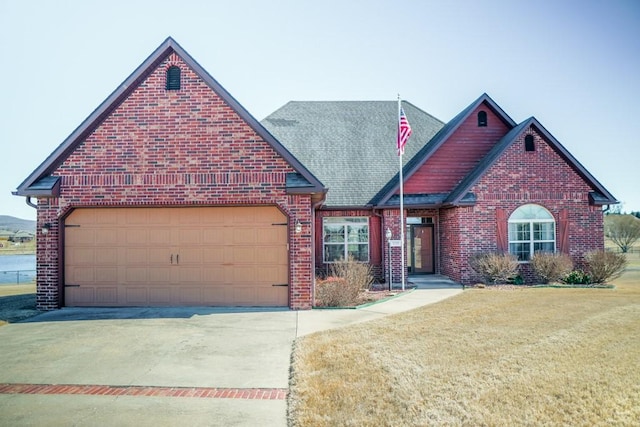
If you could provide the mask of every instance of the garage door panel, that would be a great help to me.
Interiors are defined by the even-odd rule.
[[[172,302],[172,298],[171,287],[167,286],[153,286],[148,288],[149,301],[150,305],[168,305]]]
[[[150,286],[153,286],[157,284],[170,284],[172,281],[172,269],[169,267],[157,267],[153,268],[149,268],[148,271],[148,276],[147,276]]]
[[[199,228],[193,228],[181,228],[178,238],[176,243],[182,248],[190,247],[188,245],[197,245],[201,244],[202,240],[202,230]]]
[[[118,249],[111,247],[97,247],[94,249],[85,249],[88,251],[90,250],[95,253],[94,262],[98,265],[117,265],[118,261]]]
[[[93,287],[86,287],[82,288],[78,287],[67,287],[65,295],[65,302],[69,305],[95,305],[95,291]]]
[[[266,227],[260,229],[257,235],[256,243],[260,245],[279,243],[286,240],[286,227],[282,226],[272,226]]]
[[[245,305],[249,306],[257,304],[257,299],[256,288],[251,286],[241,286],[233,286],[233,298],[238,305]]]
[[[65,231],[65,237],[66,243],[70,244],[74,246],[95,246],[95,232],[93,229],[89,229],[80,227],[67,227]]]
[[[77,249],[70,251],[69,255],[71,260],[73,261],[75,265],[80,266],[93,266],[95,263],[95,250],[91,247],[86,247],[88,248]]]
[[[171,241],[171,229],[167,227],[157,227],[151,231],[147,237],[148,242],[152,245],[157,246],[166,246],[170,245]]]
[[[99,267],[94,269],[95,274],[94,279],[96,284],[113,284],[117,283],[118,279],[118,269],[115,267],[109,267],[105,268]]]
[[[241,228],[237,228],[232,230],[232,234],[233,236],[230,242],[234,245],[255,245],[257,239],[256,237],[257,233],[256,229]]]
[[[203,252],[202,248],[198,247],[192,247],[188,248],[182,248],[176,251],[179,253],[179,257],[178,261],[181,266],[190,266],[195,264],[200,265],[203,263]]]
[[[83,267],[79,266],[72,269],[69,279],[66,283],[74,285],[87,284],[91,284],[95,282],[95,269],[91,267]]]
[[[184,286],[180,288],[179,299],[180,304],[187,305],[197,305],[202,304],[201,287],[192,287]]]
[[[288,305],[288,287],[273,287],[272,284],[286,284],[288,280],[288,228],[280,224],[287,224],[287,218],[276,207],[250,207],[198,208],[114,208],[76,209],[66,220],[65,224],[79,225],[79,227],[65,227],[65,283],[81,285],[66,290],[66,305],[75,305]]]
[[[130,286],[125,288],[124,289],[125,299],[124,303],[127,305],[147,305],[148,301],[147,294],[147,287],[134,287]]]
[[[125,241],[129,244],[135,245],[142,244],[148,244],[149,240],[149,230],[142,228],[130,228],[132,229],[127,229]]]
[[[148,270],[146,266],[142,266],[140,267],[128,267],[124,268],[125,274],[125,284],[130,284],[149,283],[147,273]]]
[[[97,305],[106,305],[117,304],[118,301],[117,296],[118,294],[116,286],[110,286],[106,287],[95,287],[95,301]]]

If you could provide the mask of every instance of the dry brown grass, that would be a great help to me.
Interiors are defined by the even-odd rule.
[[[5,296],[18,295],[34,293],[36,292],[36,283],[31,283],[29,284],[0,284],[0,297]]]
[[[634,253],[626,273],[615,281],[617,289],[554,289],[544,288],[497,291],[474,289],[441,303],[377,321],[312,335],[297,341],[294,350],[289,412],[290,424],[297,426],[324,426],[521,425],[638,425],[640,413],[640,260]]]

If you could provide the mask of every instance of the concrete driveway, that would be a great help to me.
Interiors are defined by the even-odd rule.
[[[357,310],[323,310],[295,311],[271,309],[171,308],[67,308],[38,315],[23,323],[13,323],[0,327],[0,425],[81,426],[85,425],[148,426],[170,425],[209,426],[286,426],[286,400],[292,344],[296,337],[319,331],[375,319],[434,303],[462,292],[459,286],[447,284],[429,289],[419,289],[388,301]]]
[[[26,323],[11,324],[0,327],[0,384],[8,384],[10,394],[0,394],[0,425],[135,425],[139,426],[184,425],[286,425],[286,392],[288,385],[291,346],[296,334],[297,312],[285,310],[231,310],[202,308],[116,309],[67,308],[37,316]],[[18,389],[21,384],[49,386],[33,390],[34,394]],[[54,387],[61,384],[94,386],[62,389]],[[178,397],[182,394],[210,397]]]

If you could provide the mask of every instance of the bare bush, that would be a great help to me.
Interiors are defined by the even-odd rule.
[[[625,254],[602,251],[594,251],[586,254],[585,257],[592,283],[605,283],[618,277],[622,274],[627,264],[627,260]]]
[[[371,267],[369,264],[356,261],[351,257],[348,258],[350,259],[337,262],[331,265],[330,274],[332,276],[342,278],[346,280],[347,284],[355,289],[362,290],[369,289],[373,282],[373,276]]]
[[[330,275],[325,279],[316,279],[316,302],[318,306],[335,307],[352,305],[357,302],[360,294],[363,290],[369,289],[373,282],[373,276],[370,265],[356,261],[351,258],[349,260],[337,262],[330,267]]]
[[[316,280],[316,285],[315,289],[316,301],[317,306],[324,307],[337,307],[346,306],[352,303],[357,297],[360,290],[348,286],[345,279],[330,276],[325,279]]]
[[[481,253],[470,257],[470,267],[483,278],[486,282],[491,284],[506,283],[511,279],[517,276],[519,264],[515,256],[506,253],[502,254],[498,253]]]
[[[571,272],[573,268],[573,261],[568,255],[559,253],[541,252],[537,252],[531,257],[530,264],[534,272],[539,278],[542,283],[559,282]]]

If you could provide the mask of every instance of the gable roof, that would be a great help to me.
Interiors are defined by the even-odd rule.
[[[517,124],[485,92],[482,95],[463,110],[450,121],[443,126],[440,130],[403,168],[403,178],[405,182],[419,169],[460,126],[463,122],[464,123],[474,110],[484,103],[489,108],[511,129]],[[399,189],[399,173],[396,173],[374,197],[372,203],[376,205],[386,205]]]
[[[463,199],[468,199],[468,193],[471,189],[502,154],[520,135],[532,127],[540,133],[553,150],[557,152],[564,160],[594,191],[589,195],[591,203],[597,205],[617,204],[618,202],[613,195],[600,184],[576,158],[572,156],[560,142],[542,126],[535,117],[531,117],[515,127],[502,138],[477,165],[458,185],[449,195],[444,202],[444,204],[453,205],[465,204]]]
[[[399,167],[399,160],[395,150],[398,118],[398,101],[291,101],[262,120],[262,124],[274,135],[329,188],[325,205],[331,207],[364,207],[371,204],[372,198],[396,173]],[[403,101],[402,105],[413,132],[405,148],[404,163],[413,157],[443,126],[442,122],[408,102]]]
[[[40,197],[57,196],[59,192],[59,178],[49,176],[76,148],[85,139],[137,88],[139,84],[153,72],[161,62],[174,52],[231,108],[264,140],[297,171],[295,192],[309,194],[322,194],[326,192],[323,184],[296,158],[278,141],[234,98],[172,38],[168,37],[124,82],[63,141],[18,187],[13,194],[20,196],[35,196]]]

